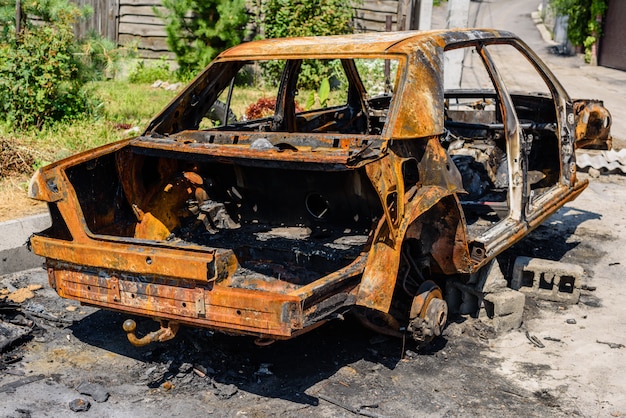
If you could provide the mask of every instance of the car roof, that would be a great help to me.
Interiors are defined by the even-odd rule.
[[[403,100],[394,100],[388,118],[390,122],[382,134],[385,139],[407,139],[425,137],[441,134],[444,130],[443,51],[448,46],[460,46],[476,42],[501,43],[512,41],[519,42],[519,38],[509,32],[490,29],[453,29],[449,30],[392,32],[313,37],[283,38],[246,42],[221,53],[175,101],[151,122],[147,131],[162,124],[160,133],[168,133],[173,127],[174,109],[186,106],[192,101],[191,97],[206,87],[214,77],[206,78],[214,64],[252,60],[367,57],[404,56],[410,58],[404,67],[412,70],[398,72],[401,81],[396,92]]]
[[[448,30],[389,32],[327,36],[268,39],[243,43],[228,50],[219,55],[218,59],[232,59],[299,55],[312,56],[378,54],[399,53],[406,53],[422,46],[435,44],[444,47],[457,43],[469,42],[476,40],[517,38],[510,32],[488,29],[450,29]]]

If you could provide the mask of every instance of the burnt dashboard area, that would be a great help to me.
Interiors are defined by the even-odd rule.
[[[442,144],[455,163],[462,177],[464,192],[459,195],[471,235],[478,235],[508,215],[510,209],[509,188],[509,157],[505,127],[498,97],[494,92],[472,91],[446,93],[445,126],[446,132],[442,137]],[[511,95],[518,122],[522,130],[522,151],[527,162],[525,176],[530,193],[538,194],[558,183],[561,171],[557,118],[552,98],[541,95]]]
[[[211,133],[218,137],[220,132],[237,132],[241,133],[256,132],[283,132],[289,135],[292,141],[299,139],[291,134],[346,134],[379,136],[384,130],[393,95],[389,93],[382,93],[374,96],[359,104],[350,103],[313,110],[292,109],[292,113],[286,112],[260,117],[249,118],[245,117],[238,119],[226,104],[218,100],[214,103],[205,117],[211,120],[209,129],[203,129],[199,126],[199,130],[193,129],[186,132],[202,132]],[[272,101],[269,110],[274,113],[275,101]],[[226,117],[220,117],[221,113],[225,113]]]

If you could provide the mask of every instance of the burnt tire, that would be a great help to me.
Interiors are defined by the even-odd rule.
[[[226,119],[226,124],[231,124],[237,122],[237,118],[230,108],[227,108],[226,104],[218,100],[217,100],[210,108],[206,115],[207,118],[220,124],[223,125]]]

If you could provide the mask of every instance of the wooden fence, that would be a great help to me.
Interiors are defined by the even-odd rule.
[[[391,30],[417,29],[417,18],[418,1],[414,0],[366,0],[356,8],[355,19],[355,25],[357,32],[380,32],[388,30],[386,21],[388,16],[391,16]]]
[[[163,10],[160,0],[74,0],[77,4],[90,6],[94,12],[91,17],[77,25],[76,32],[78,36],[83,36],[89,33],[94,32],[114,41],[121,45],[136,43],[140,57],[144,58],[173,57],[172,53],[167,50],[166,35],[163,22],[154,12],[155,8]],[[415,15],[414,11],[417,0],[365,0],[355,9],[355,27],[358,32],[385,31],[387,16],[391,16],[393,30],[414,28],[413,20]]]
[[[126,0],[73,0],[79,7],[88,6],[94,10],[91,16],[79,22],[75,27],[75,32],[82,37],[92,32],[112,40],[117,40],[117,32],[118,28],[117,24],[119,11],[119,3]]]

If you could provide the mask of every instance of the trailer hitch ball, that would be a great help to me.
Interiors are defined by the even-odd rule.
[[[130,343],[137,347],[145,346],[153,342],[164,342],[174,338],[179,328],[179,324],[177,322],[167,321],[160,321],[160,329],[150,333],[139,339],[135,334],[136,328],[137,326],[135,321],[131,319],[127,319],[123,324],[123,328],[127,335],[127,337]]]
[[[126,333],[134,333],[134,332],[136,329],[136,323],[135,321],[131,319],[127,319],[123,324],[123,328]]]

